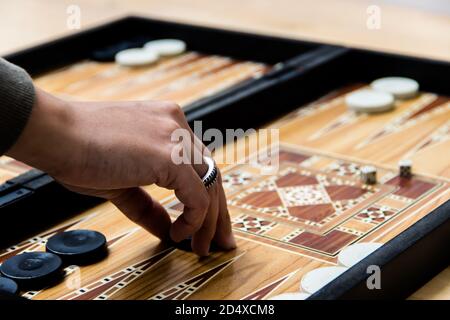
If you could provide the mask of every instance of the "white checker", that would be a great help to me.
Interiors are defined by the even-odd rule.
[[[302,292],[291,292],[287,293],[283,293],[269,298],[266,300],[306,300],[310,295],[310,294]]]
[[[150,51],[155,51],[158,55],[165,56],[172,56],[177,55],[183,53],[186,49],[186,43],[180,40],[174,39],[162,39],[158,40],[155,40],[148,42],[144,45],[144,49]]]
[[[377,91],[369,89],[362,89],[349,94],[345,98],[346,103],[349,108],[355,111],[371,113],[380,112],[391,110],[394,106],[394,97],[392,94],[385,92]]]
[[[413,97],[417,94],[419,87],[418,82],[414,80],[409,78],[399,77],[387,77],[381,78],[376,80],[371,83],[371,87],[375,90],[389,93],[393,94],[397,98],[404,99]]]
[[[301,281],[300,285],[300,289],[310,294],[313,294],[346,271],[348,268],[340,266],[332,266],[330,267],[324,267],[315,269],[311,271],[304,275]]]
[[[356,243],[345,248],[339,253],[338,258],[338,263],[345,267],[349,268],[356,264],[375,251],[384,244],[378,243]]]
[[[152,51],[141,49],[143,48],[131,48],[133,49],[128,49],[118,52],[115,57],[115,61],[120,65],[125,66],[142,66],[150,64],[156,62],[159,58],[158,54]]]

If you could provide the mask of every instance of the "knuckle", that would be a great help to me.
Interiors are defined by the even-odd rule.
[[[166,101],[167,102],[163,102],[164,107],[168,112],[171,115],[175,117],[178,117],[184,114],[180,106],[174,102]]]
[[[162,133],[165,138],[171,141],[175,142],[180,140],[180,136],[183,133],[178,130],[182,129],[180,125],[175,121],[171,120],[167,120],[165,124],[162,129]]]

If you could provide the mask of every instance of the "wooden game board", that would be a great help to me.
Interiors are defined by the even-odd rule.
[[[114,63],[98,62],[87,60],[36,78],[36,85],[52,93],[69,99],[88,100],[169,100],[177,102],[180,106],[185,106],[202,98],[213,95],[226,88],[253,77],[257,77],[267,72],[268,66],[260,63],[245,61],[240,61],[223,56],[202,54],[197,52],[188,52],[178,56],[162,59],[153,65],[134,68],[120,66]]]
[[[446,97],[440,97],[431,93],[422,93],[415,98],[398,102],[394,111],[375,115],[358,114],[347,110],[343,100],[344,94],[360,86],[356,85],[339,90],[274,122],[268,128],[280,128],[279,171],[271,175],[260,175],[265,160],[248,154],[251,159],[259,160],[223,168],[223,179],[238,245],[236,250],[228,252],[215,252],[205,258],[199,258],[191,253],[165,245],[131,222],[109,203],[103,204],[37,236],[0,253],[0,261],[24,251],[43,250],[47,239],[57,231],[73,229],[93,229],[104,233],[107,238],[110,253],[107,259],[91,266],[68,267],[64,282],[38,292],[24,292],[23,296],[34,299],[266,299],[284,292],[298,292],[300,281],[307,272],[320,267],[337,265],[337,253],[347,246],[359,242],[377,242],[386,243],[450,198],[450,100]],[[180,214],[181,206],[170,192],[151,186],[146,189],[164,204],[173,218]],[[372,186],[362,185],[359,179],[359,168],[367,163],[378,167],[378,183]],[[414,175],[411,179],[398,178],[396,162],[405,157],[412,158]],[[237,149],[247,149],[243,140],[237,143]]]

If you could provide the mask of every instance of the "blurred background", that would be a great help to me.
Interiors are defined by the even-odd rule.
[[[450,0],[307,0],[73,0],[0,0],[0,55],[78,31],[79,29],[69,28],[67,24],[69,6],[74,5],[80,8],[81,30],[126,15],[134,14],[197,24],[236,29],[275,35],[396,52],[450,61]],[[368,25],[374,17],[379,19],[379,24],[372,28]],[[377,13],[372,10],[375,5]]]

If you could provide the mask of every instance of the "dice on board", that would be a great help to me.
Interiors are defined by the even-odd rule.
[[[409,159],[403,159],[398,162],[399,172],[400,177],[409,178],[412,176],[412,161]]]
[[[377,183],[377,179],[376,175],[377,171],[375,167],[373,166],[363,166],[361,169],[361,177],[362,183],[370,185],[376,184]]]

